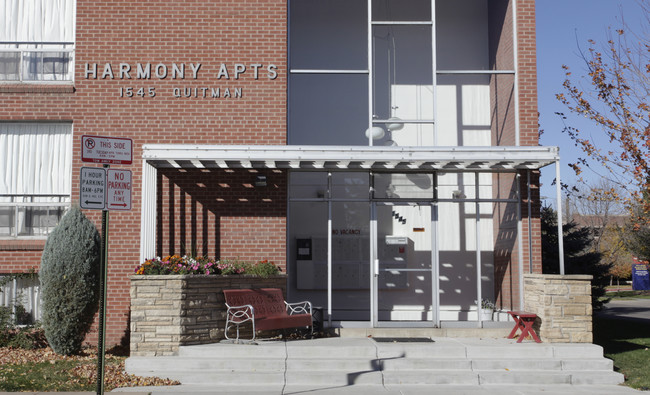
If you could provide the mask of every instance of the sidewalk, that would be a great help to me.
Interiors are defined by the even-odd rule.
[[[306,387],[268,388],[236,386],[236,387],[179,385],[175,388],[169,387],[156,387],[141,388],[145,393],[149,392],[151,395],[190,394],[224,394],[247,395],[363,395],[383,394],[388,395],[428,395],[433,394],[456,395],[542,395],[567,395],[580,394],[609,395],[640,394],[644,392],[627,387],[608,385],[591,386],[555,385],[482,385],[478,386],[468,385],[404,385],[400,386],[358,385],[339,387],[324,387],[320,388]],[[128,392],[112,391],[121,394],[131,394],[140,388],[123,389]],[[144,394],[141,391],[138,395]]]
[[[601,385],[597,386],[549,385],[483,385],[479,386],[455,385],[413,385],[395,386],[361,385],[325,388],[297,387],[280,388],[261,386],[203,386],[185,385],[165,387],[150,387],[117,389],[109,393],[118,393],[122,395],[163,395],[180,394],[184,395],[203,394],[265,395],[372,395],[376,394],[395,395],[428,395],[432,394],[459,395],[563,395],[583,394],[608,395],[642,394],[644,392],[621,386]],[[92,395],[96,392],[58,392],[57,395]],[[43,392],[23,392],[22,394],[55,394]],[[8,395],[14,393],[0,393],[0,395]]]

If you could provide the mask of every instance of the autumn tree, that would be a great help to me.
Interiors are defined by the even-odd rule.
[[[568,125],[563,129],[586,155],[570,165],[578,175],[587,168],[598,172],[596,164],[605,170],[602,175],[614,183],[610,189],[597,192],[624,201],[628,208],[640,205],[644,219],[650,220],[650,199],[644,199],[644,192],[650,190],[650,108],[647,101],[650,96],[650,43],[648,30],[636,31],[623,21],[619,29],[609,30],[608,39],[604,44],[589,39],[587,50],[581,52],[588,71],[586,78],[589,86],[582,86],[580,75],[576,78],[568,66],[564,66],[566,78],[563,84],[564,91],[556,96],[573,113],[588,118],[600,127],[601,131],[583,130]],[[646,22],[645,26],[650,26],[650,0],[638,0],[639,4]],[[568,119],[565,114],[560,113],[564,120]],[[609,143],[597,143],[605,140]]]
[[[630,217],[617,198],[610,193],[602,193],[602,191],[610,191],[615,188],[611,181],[602,178],[589,184],[577,185],[567,197],[566,203],[567,219],[576,223],[578,227],[589,228],[592,235],[590,250],[600,254],[602,263],[609,266],[609,282],[611,286],[614,280],[629,279],[631,274],[632,253],[630,252],[628,240],[634,237],[627,225]]]

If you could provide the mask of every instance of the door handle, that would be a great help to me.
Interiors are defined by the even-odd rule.
[[[374,275],[377,276],[378,276],[379,272],[379,261],[380,260],[376,259],[374,261]]]

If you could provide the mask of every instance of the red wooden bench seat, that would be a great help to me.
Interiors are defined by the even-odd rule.
[[[264,288],[262,289],[239,289],[223,290],[227,308],[227,317],[225,329],[225,337],[229,340],[228,333],[229,329],[235,326],[237,335],[236,340],[239,340],[239,326],[251,321],[253,332],[253,336],[251,340],[255,339],[255,330],[283,329],[301,327],[311,327],[313,335],[312,307],[309,301],[294,303],[287,303],[284,299],[282,290],[277,288]]]

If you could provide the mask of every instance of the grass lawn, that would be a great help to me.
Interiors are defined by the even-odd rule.
[[[602,345],[606,357],[612,359],[616,370],[625,375],[626,380],[625,384],[631,387],[642,390],[650,390],[650,325],[642,322],[607,318],[594,316],[593,324],[594,336],[594,343]]]
[[[606,295],[607,298],[623,298],[621,299],[630,298],[650,298],[650,291],[640,291],[626,290],[622,290],[617,292],[615,291],[608,291]]]
[[[96,391],[96,382],[97,364],[96,353],[91,349],[85,351],[83,355],[67,357],[58,355],[48,348],[32,350],[2,347],[0,351],[0,391],[17,392],[52,391],[56,392],[67,391]],[[179,384],[176,382],[155,378],[138,377],[124,373],[124,362],[126,357],[107,353],[106,358],[105,383],[105,390],[109,391],[118,387],[135,386],[168,385]]]

